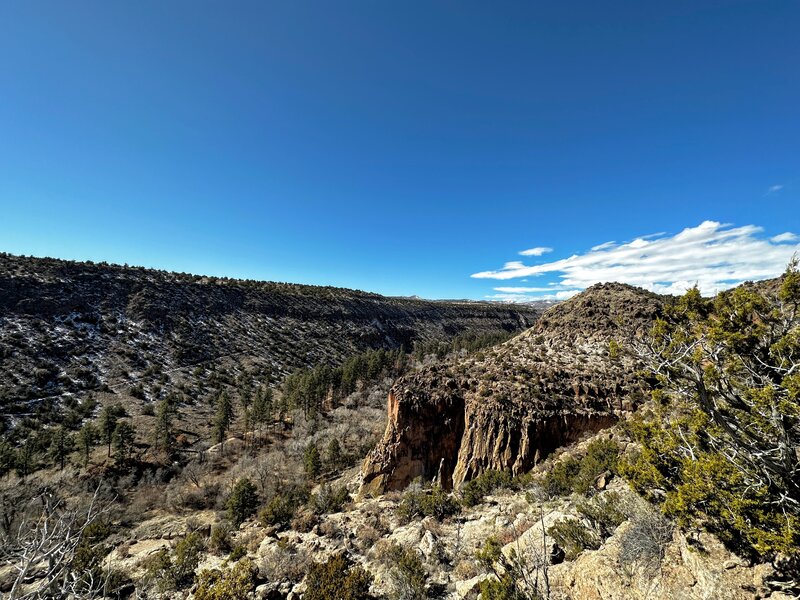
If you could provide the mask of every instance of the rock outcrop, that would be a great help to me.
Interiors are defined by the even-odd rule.
[[[364,462],[362,492],[369,494],[404,488],[416,477],[431,479],[438,476],[445,487],[457,486],[489,469],[509,470],[515,474],[527,471],[557,448],[574,442],[586,434],[608,427],[642,400],[646,391],[636,373],[636,360],[617,351],[616,344],[627,338],[644,333],[664,307],[663,297],[623,284],[600,284],[547,311],[533,328],[493,349],[451,363],[432,366],[399,380],[389,395],[389,419],[384,438]]]

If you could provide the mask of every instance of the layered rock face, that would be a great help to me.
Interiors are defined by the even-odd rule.
[[[646,332],[663,309],[664,298],[623,284],[600,284],[547,311],[533,328],[493,349],[451,363],[432,366],[401,379],[392,389],[389,400],[389,419],[384,438],[364,462],[362,492],[373,494],[406,487],[416,477],[431,479],[438,476],[443,486],[455,487],[489,469],[508,470],[515,474],[527,471],[555,449],[574,442],[587,433],[609,427],[644,398],[645,385],[635,374],[638,366],[632,357],[615,352],[615,343]]]

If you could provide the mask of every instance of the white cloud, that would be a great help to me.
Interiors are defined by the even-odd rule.
[[[770,238],[770,242],[776,243],[791,242],[800,241],[800,236],[791,232],[786,232],[781,234],[780,234]]]
[[[610,248],[616,246],[616,242],[614,241],[609,241],[592,247],[591,250],[594,251],[602,250]]]
[[[520,251],[519,254],[523,256],[540,256],[546,253],[552,252],[554,249],[547,247],[535,247],[526,250]]]
[[[765,195],[769,195],[777,192],[783,189],[785,187],[782,185],[773,185],[768,188],[768,189]]]
[[[775,277],[782,273],[794,253],[800,251],[800,244],[778,243],[795,241],[784,234],[768,240],[762,237],[762,228],[752,225],[737,227],[712,221],[706,221],[695,227],[686,228],[678,234],[636,238],[631,242],[618,245],[603,244],[582,254],[546,263],[528,266],[518,261],[508,263],[500,270],[475,273],[472,277],[482,279],[508,280],[551,273],[558,274],[560,287],[574,289],[583,289],[596,283],[614,281],[631,284],[662,293],[680,294],[696,283],[704,294],[709,295],[734,286],[744,281]]]
[[[496,300],[505,302],[520,303],[536,301],[559,301],[569,299],[583,290],[566,290],[560,291],[554,294],[534,295],[528,295],[524,293],[500,293],[485,296],[487,299]],[[501,288],[494,288],[497,290]]]
[[[498,287],[492,288],[497,292],[513,294],[518,293],[527,293],[552,292],[558,289],[551,286],[549,287]]]

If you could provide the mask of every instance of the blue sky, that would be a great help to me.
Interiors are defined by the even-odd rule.
[[[354,287],[389,294],[469,298],[547,296],[549,286],[567,293],[610,275],[667,290],[687,280],[722,287],[742,276],[777,269],[798,245],[790,233],[800,232],[800,4],[794,0],[631,2],[202,2],[32,2],[0,3],[0,251],[110,261],[193,272]],[[635,265],[656,255],[650,275]],[[520,250],[553,248],[537,256],[519,256]],[[546,291],[506,292],[495,288],[527,288]],[[590,249],[613,240],[617,248]]]

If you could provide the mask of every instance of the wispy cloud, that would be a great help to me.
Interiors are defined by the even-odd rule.
[[[765,195],[769,195],[778,192],[784,188],[784,185],[777,184],[769,187]]]
[[[565,259],[534,265],[525,265],[519,261],[508,262],[502,269],[475,273],[472,277],[482,279],[507,280],[555,273],[562,289],[579,290],[596,283],[614,281],[631,284],[662,293],[680,294],[696,283],[704,295],[710,295],[748,280],[756,280],[778,276],[785,268],[794,253],[800,251],[796,234],[787,232],[768,239],[764,237],[762,228],[754,225],[737,227],[713,221],[706,221],[695,227],[686,228],[678,234],[640,237],[623,244],[606,243]]]
[[[523,293],[498,293],[485,296],[485,298],[492,300],[496,300],[505,302],[520,303],[535,301],[557,301],[566,300],[579,293],[582,290],[566,290],[551,294],[543,294],[533,296]]]
[[[547,247],[535,247],[525,250],[519,252],[520,255],[525,256],[540,256],[546,253],[552,252],[554,249]]]
[[[498,287],[492,288],[497,292],[514,294],[525,293],[537,293],[544,292],[549,293],[564,289],[553,285],[555,286],[541,287]]]
[[[800,236],[797,235],[791,232],[786,232],[770,238],[770,241],[774,243],[778,243],[793,242],[800,241]]]

